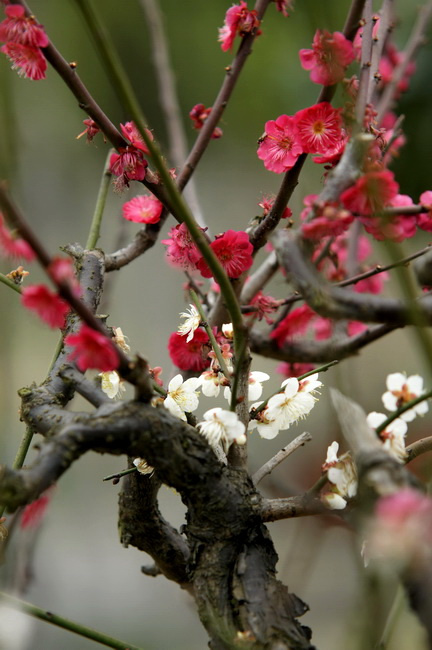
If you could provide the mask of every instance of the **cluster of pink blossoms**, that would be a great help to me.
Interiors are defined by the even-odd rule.
[[[5,8],[6,17],[0,24],[0,41],[6,43],[0,49],[12,62],[12,68],[17,70],[19,74],[33,80],[39,80],[44,79],[47,66],[45,58],[40,49],[48,46],[49,40],[42,25],[38,24],[33,16],[26,16],[24,6],[9,3]]]
[[[324,156],[333,156],[336,149],[340,149],[340,142],[347,142],[347,136],[343,128],[341,110],[333,108],[329,102],[323,102],[297,112],[294,116],[282,115],[275,120],[268,121],[265,125],[265,133],[261,139],[257,153],[267,169],[278,173],[284,173],[293,167],[301,154],[309,153]]]
[[[118,153],[112,153],[110,160],[110,172],[117,177],[116,185],[116,189],[121,190],[129,186],[129,181],[134,180],[141,181],[145,179],[148,162],[144,157],[149,151],[141,135],[133,122],[129,122],[120,125],[122,134],[126,140],[131,143],[127,146],[118,150]],[[147,133],[148,136],[152,141],[153,137],[149,130]]]
[[[310,78],[312,82],[326,86],[334,85],[344,79],[346,68],[355,60],[355,53],[353,45],[342,33],[338,32],[330,33],[326,31],[317,30],[313,40],[312,49],[303,49],[299,51],[300,62],[303,68],[310,71]]]

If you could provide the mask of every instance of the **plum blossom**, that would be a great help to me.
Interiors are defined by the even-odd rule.
[[[327,472],[328,481],[333,484],[331,489],[321,494],[320,498],[325,505],[331,509],[344,509],[348,500],[356,495],[357,491],[357,473],[355,464],[349,452],[344,454],[339,458],[337,454],[339,449],[339,444],[335,441],[328,447],[326,460],[322,467],[323,472]]]
[[[253,263],[253,247],[246,232],[240,231],[227,230],[225,233],[217,236],[210,246],[227,274],[231,278],[237,278],[251,267]],[[197,263],[197,267],[200,271],[203,277],[209,278],[212,277],[212,273],[204,258],[200,258]]]
[[[265,133],[260,142],[257,154],[260,159],[263,160],[265,168],[276,173],[283,173],[292,168],[295,164],[299,155],[303,153],[303,148],[300,141],[296,122],[295,118],[287,115],[281,115],[277,119],[266,122],[265,127]]]
[[[249,375],[248,385],[249,383],[248,398],[251,402],[257,400],[261,397],[263,391],[262,382],[270,380],[270,376],[266,373],[259,371],[252,371]],[[231,399],[231,390],[229,386],[226,386],[224,390],[224,396],[230,403]]]
[[[199,404],[197,388],[200,386],[201,382],[200,378],[193,377],[183,381],[182,374],[177,374],[168,384],[167,396],[164,401],[164,407],[170,411],[170,413],[185,421],[187,420],[185,413],[190,413],[197,409]]]
[[[184,319],[184,323],[181,324],[178,329],[178,333],[183,336],[187,336],[186,341],[189,342],[192,340],[195,331],[199,326],[201,322],[201,317],[195,305],[190,304],[190,308],[186,311],[181,313],[180,317]]]
[[[254,10],[249,11],[246,2],[242,0],[239,5],[233,5],[226,11],[224,26],[219,29],[219,35],[218,40],[221,44],[221,49],[225,52],[231,49],[237,34],[241,36],[251,32],[259,27],[259,21]],[[261,34],[258,30],[257,35]]]
[[[132,145],[125,147],[120,147],[117,153],[113,153],[110,158],[110,172],[118,178],[115,184],[116,189],[120,191],[129,186],[129,181],[134,180],[141,181],[145,179],[148,162],[144,159],[142,150]]]
[[[133,464],[137,469],[137,471],[141,474],[146,475],[150,477],[154,474],[155,469],[150,465],[143,459],[138,457],[133,460]]]
[[[284,318],[283,318],[271,333],[270,338],[276,340],[279,347],[282,347],[286,341],[292,339],[294,335],[303,334],[311,322],[316,316],[316,313],[306,304],[294,309]]]
[[[193,123],[193,129],[199,130],[203,127],[205,122],[209,116],[211,112],[211,107],[207,108],[201,103],[194,106],[189,113],[189,117],[190,117]],[[223,134],[223,130],[219,127],[215,127],[212,134],[211,139],[219,139]]]
[[[381,498],[377,501],[373,520],[371,521],[367,537],[367,552],[368,558],[390,561],[404,568],[419,570],[423,566],[429,566],[432,552],[432,502],[429,497],[410,487],[405,487],[395,493]]]
[[[424,394],[423,383],[423,378],[419,375],[414,375],[407,377],[405,373],[396,372],[387,376],[386,385],[388,390],[382,395],[382,400],[385,408],[390,411],[395,411],[409,402]],[[426,399],[407,411],[401,414],[400,417],[407,422],[414,420],[417,415],[423,416],[429,409]]]
[[[150,154],[149,150],[141,134],[133,121],[124,124],[120,124],[121,131],[125,139],[129,140],[132,146],[146,154]],[[153,139],[153,135],[149,129],[144,129],[146,134],[151,142]]]
[[[420,202],[422,206],[427,210],[427,212],[421,213],[417,216],[417,223],[418,227],[428,232],[432,232],[432,191],[428,190],[420,194]]]
[[[405,437],[408,429],[406,422],[400,418],[395,418],[385,429],[378,434],[383,443],[383,448],[394,458],[402,463],[406,460]],[[367,415],[367,422],[369,426],[375,429],[381,425],[386,421],[387,417],[384,413],[372,412]]]
[[[169,238],[161,241],[168,247],[166,253],[168,262],[174,266],[183,270],[196,270],[198,261],[201,255],[194,242],[189,232],[185,223],[183,223],[176,226],[169,231]]]
[[[303,152],[314,154],[315,153],[323,154],[329,151],[333,151],[340,141],[344,136],[342,129],[342,121],[340,109],[333,108],[329,102],[323,102],[299,111],[294,115],[298,136]]]
[[[394,174],[388,170],[368,172],[360,177],[353,186],[344,191],[341,195],[341,200],[345,208],[355,213],[368,216],[375,212],[379,211],[393,200],[398,193],[399,186],[394,179]]]
[[[159,222],[163,207],[162,203],[157,198],[146,195],[139,195],[124,203],[122,207],[122,213],[124,218],[130,221],[137,223],[155,224],[155,223]]]
[[[0,24],[0,41],[5,42],[12,42],[35,48],[45,47],[50,43],[42,25],[38,24],[33,16],[26,16],[24,7],[15,3],[5,7],[6,18]]]
[[[201,372],[210,365],[208,354],[208,348],[203,348],[209,341],[207,333],[202,329],[196,329],[192,338],[188,343],[185,338],[177,332],[173,332],[170,336],[168,343],[168,349],[171,360],[182,370],[187,370]]]
[[[74,348],[68,358],[76,361],[77,367],[83,372],[90,368],[95,368],[103,372],[116,369],[119,365],[119,359],[118,354],[112,342],[106,336],[83,323],[78,333],[74,334],[68,334],[65,338],[65,344]]]
[[[100,132],[100,128],[96,122],[92,118],[88,118],[82,121],[85,126],[86,126],[85,130],[78,135],[75,139],[79,139],[86,134],[86,139],[87,143],[92,142],[95,136]]]
[[[296,378],[289,378],[283,381],[281,386],[285,390],[273,396],[268,400],[267,407],[267,418],[271,420],[277,420],[281,429],[287,429],[292,424],[305,417],[313,408],[317,399],[313,394],[323,384],[318,379],[318,372],[301,381]]]
[[[65,319],[70,309],[69,305],[56,293],[52,292],[44,285],[32,285],[22,289],[21,302],[26,308],[36,312],[41,319],[53,328],[63,328],[65,325]]]
[[[232,443],[236,443],[242,445],[246,443],[245,426],[238,418],[236,413],[217,407],[203,413],[204,420],[196,425],[202,435],[206,438],[209,444],[214,448],[221,446],[226,455]]]
[[[306,70],[310,70],[310,78],[312,82],[328,86],[338,83],[344,78],[346,68],[354,60],[355,55],[352,43],[340,32],[329,33],[327,30],[317,30],[313,40],[312,49],[303,49],[299,51],[300,60],[302,67]]]
[[[20,76],[24,76],[32,80],[41,80],[46,77],[45,73],[47,68],[47,63],[45,58],[39,48],[33,47],[10,41],[0,48],[0,51],[8,57],[12,64],[12,69],[17,71]]]
[[[104,372],[99,375],[101,379],[101,389],[110,399],[121,398],[121,393],[125,391],[126,389],[118,373],[114,370]]]

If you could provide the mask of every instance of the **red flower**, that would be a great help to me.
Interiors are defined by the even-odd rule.
[[[141,181],[145,179],[148,163],[143,157],[143,152],[132,145],[119,149],[119,153],[112,154],[110,158],[110,172],[114,175],[118,177],[117,188],[122,189],[129,186],[129,180],[136,180]]]
[[[116,369],[119,365],[119,359],[117,351],[114,345],[109,338],[83,323],[77,334],[70,334],[65,337],[65,344],[74,348],[73,352],[69,355],[69,359],[76,360],[77,367],[83,372],[89,368],[94,368],[104,372]]]
[[[179,369],[188,371],[201,372],[210,365],[210,360],[208,357],[208,349],[203,346],[208,343],[208,336],[203,329],[197,329],[194,333],[193,339],[187,342],[185,337],[174,331],[170,336],[168,343],[168,349],[170,357],[173,362]]]
[[[263,209],[263,213],[262,217],[266,217],[270,213],[274,203],[274,198],[267,196],[263,196],[261,202],[257,204]],[[292,215],[292,210],[287,206],[282,213],[281,218],[290,218]]]
[[[188,230],[186,225],[183,223],[172,228],[169,232],[170,239],[162,240],[162,243],[168,246],[167,251],[167,258],[169,263],[176,267],[186,270],[196,270],[198,261],[201,255],[194,242]]]
[[[21,528],[36,528],[41,524],[52,497],[53,488],[48,488],[39,498],[25,506],[21,517],[20,524]]]
[[[44,79],[47,66],[46,60],[39,48],[32,47],[10,41],[0,48],[0,50],[12,61],[12,69],[17,71],[20,76],[25,76],[30,79],[35,80],[39,80]]]
[[[253,262],[253,247],[246,232],[229,230],[218,236],[210,245],[217,258],[230,278],[238,278],[241,274],[252,266]],[[209,278],[213,275],[205,260],[202,257],[197,263],[197,267],[200,271],[203,277]]]
[[[37,23],[34,17],[29,17],[25,16],[25,11],[23,6],[14,4],[5,7],[5,11],[7,18],[0,23],[0,41],[17,43],[34,48],[45,47],[49,44],[48,38],[42,26]]]
[[[331,236],[336,237],[342,234],[348,229],[354,218],[350,212],[340,207],[334,203],[326,203],[328,204],[316,206],[317,214],[310,220],[302,224],[301,229],[304,236],[311,239],[321,239],[322,237]]]
[[[31,261],[35,259],[35,254],[33,250],[27,242],[20,238],[15,238],[5,225],[2,213],[0,213],[0,253],[1,253],[8,257],[15,258],[22,258],[28,261]]]
[[[163,207],[162,203],[154,197],[144,195],[140,195],[123,204],[122,210],[123,216],[126,219],[138,223],[154,224],[159,222]]]
[[[306,304],[301,306],[292,310],[277,326],[271,333],[271,338],[275,340],[280,348],[282,347],[286,341],[290,339],[295,335],[304,333],[309,325],[312,319],[318,315]]]
[[[293,363],[283,362],[277,366],[276,371],[281,374],[287,378],[292,377],[298,377],[309,372],[315,368],[314,364],[308,363]]]
[[[327,102],[322,102],[298,112],[294,115],[298,133],[298,137],[304,152],[325,154],[333,151],[344,137],[342,129],[342,121],[340,113],[340,109],[335,109]]]
[[[295,118],[285,115],[281,115],[274,122],[273,120],[266,122],[265,129],[265,134],[260,143],[257,153],[258,157],[264,161],[264,166],[269,170],[278,173],[282,173],[292,168],[295,164],[299,155],[303,152],[303,148],[300,142]]]
[[[140,133],[134,122],[128,122],[124,124],[120,124],[121,131],[125,139],[129,140],[132,145],[137,149],[141,151],[145,154],[149,154],[149,150]],[[150,130],[146,129],[145,131],[148,137],[152,141],[153,139],[153,135]]]
[[[70,258],[60,257],[54,257],[48,268],[49,273],[54,282],[58,284],[66,282],[75,295],[79,297],[82,293],[81,287],[75,274],[73,262]]]
[[[76,139],[80,138],[84,135],[86,135],[86,139],[88,143],[92,142],[93,138],[101,131],[98,125],[93,119],[89,118],[82,121],[86,125],[86,129],[77,136],[76,135]]]
[[[330,86],[343,80],[346,67],[354,60],[355,56],[352,43],[340,32],[335,32],[332,34],[326,31],[317,30],[314,36],[312,49],[303,49],[299,51],[300,61],[303,68],[311,71],[310,76],[311,81],[326,86]]]
[[[290,4],[291,0],[273,0],[277,3],[276,4],[277,11],[281,12],[285,17],[288,17],[288,11],[286,10],[291,9],[291,8]]]
[[[65,318],[70,309],[68,304],[55,293],[51,292],[45,285],[33,285],[27,287],[22,290],[21,299],[23,305],[27,308],[37,313],[40,318],[53,328],[63,328],[65,325]]]
[[[200,130],[202,128],[212,109],[211,107],[207,108],[201,103],[194,106],[189,113],[189,116],[193,122],[193,126],[196,130]],[[213,131],[212,135],[212,139],[219,139],[223,135],[222,128],[216,127]]]
[[[257,19],[255,10],[249,11],[246,2],[242,0],[239,5],[234,5],[226,11],[224,26],[219,29],[219,42],[221,42],[221,50],[226,51],[232,49],[233,43],[236,35],[244,36],[246,34],[251,32],[259,26],[259,20]],[[257,35],[261,34],[258,30]]]
[[[353,186],[344,191],[340,197],[343,204],[347,209],[357,214],[367,216],[379,211],[396,197],[399,187],[392,172],[388,170],[369,172],[360,177]]]
[[[428,232],[432,232],[432,191],[428,191],[423,192],[420,196],[420,202],[423,207],[428,211],[417,216],[417,223],[418,227]]]
[[[389,239],[393,241],[400,242],[415,235],[416,231],[417,223],[416,215],[409,215],[401,214],[389,217],[371,216],[360,217],[366,231],[373,235],[375,239],[381,241],[385,239]],[[413,205],[412,199],[407,195],[397,194],[388,204],[392,207],[404,207]]]

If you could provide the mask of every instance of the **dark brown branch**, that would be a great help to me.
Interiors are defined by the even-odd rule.
[[[357,293],[349,291],[330,285],[323,280],[311,263],[307,261],[297,241],[286,231],[280,231],[274,243],[281,264],[290,275],[297,289],[314,311],[327,318],[353,320],[364,322],[386,323],[392,326],[402,326],[410,324],[419,325],[424,325],[432,323],[432,300],[429,296],[422,298],[415,303],[407,305],[398,300]]]
[[[85,398],[90,403],[97,408],[104,403],[110,402],[110,398],[94,383],[85,378],[77,369],[69,367],[71,368],[61,368],[59,373],[63,380],[71,383],[75,391]]]

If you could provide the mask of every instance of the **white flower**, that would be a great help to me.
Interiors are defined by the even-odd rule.
[[[188,379],[184,382],[181,374],[178,374],[169,382],[167,396],[164,401],[164,406],[174,415],[185,421],[186,421],[186,412],[190,413],[198,408],[199,402],[198,397],[199,393],[195,391],[201,385],[201,379],[195,377]]]
[[[264,409],[258,413],[258,419],[251,419],[248,425],[248,429],[252,430],[256,427],[261,438],[267,439],[271,439],[275,438],[279,431],[283,428],[277,420],[269,420],[267,417],[267,409]],[[261,402],[252,405],[252,408],[259,406]]]
[[[195,331],[200,324],[201,320],[199,313],[194,305],[190,303],[190,307],[189,311],[183,312],[180,315],[180,317],[185,319],[184,323],[180,325],[178,329],[178,333],[183,336],[188,335],[186,341],[188,342],[192,340]]]
[[[407,378],[405,374],[397,372],[388,375],[386,382],[387,390],[382,396],[382,400],[385,408],[390,411],[395,411],[408,402],[418,397],[424,393],[423,386],[423,378],[418,375],[413,375]],[[428,410],[428,405],[426,401],[423,401],[399,416],[404,420],[408,422],[413,420],[418,415],[424,415]]]
[[[279,393],[270,398],[267,405],[267,414],[266,416],[268,420],[277,420],[280,424],[280,429],[287,429],[292,424],[305,417],[312,409],[317,399],[312,393],[323,384],[317,380],[318,374],[315,374],[300,382],[295,378],[288,378],[283,382],[281,387],[285,389],[283,393]]]
[[[386,429],[380,432],[379,436],[383,443],[384,449],[394,458],[400,462],[404,462],[406,457],[405,442],[405,437],[408,429],[406,422],[400,418],[395,418],[386,428]],[[385,414],[374,412],[370,412],[367,417],[367,422],[371,427],[375,429],[381,425],[387,418]]]
[[[222,331],[226,339],[233,339],[234,335],[233,331],[233,327],[232,323],[227,323],[229,324],[223,324],[222,327]]]
[[[258,371],[252,371],[249,375],[249,400],[257,400],[261,397],[263,389],[261,381],[262,382],[269,380],[270,376],[266,373]],[[226,386],[224,390],[224,397],[231,403],[231,391],[229,386]]]
[[[152,475],[155,471],[153,467],[148,464],[144,459],[140,458],[136,458],[133,462],[139,473],[146,475]]]
[[[101,378],[101,389],[109,398],[113,399],[117,397],[121,397],[121,393],[125,391],[126,389],[123,383],[120,378],[119,374],[115,371],[109,371],[98,374]]]
[[[127,337],[124,336],[122,331],[120,327],[116,328],[113,328],[114,336],[114,341],[122,350],[126,352],[126,353],[130,351],[130,347],[127,343],[126,341]]]
[[[224,376],[221,373],[210,370],[202,373],[200,377],[201,383],[201,388],[204,395],[208,397],[218,397],[220,390],[220,386],[223,381]]]
[[[339,446],[336,440],[328,447],[326,461],[322,469],[327,472],[328,481],[334,485],[331,489],[320,496],[323,503],[331,509],[342,509],[347,505],[347,500],[355,496],[357,492],[357,473],[355,464],[350,454],[346,453],[339,460],[337,453]]]
[[[204,421],[197,424],[201,433],[207,440],[212,447],[216,447],[220,444],[226,454],[233,441],[240,445],[246,444],[245,426],[238,418],[234,412],[221,409],[222,408],[216,407],[204,413]]]

